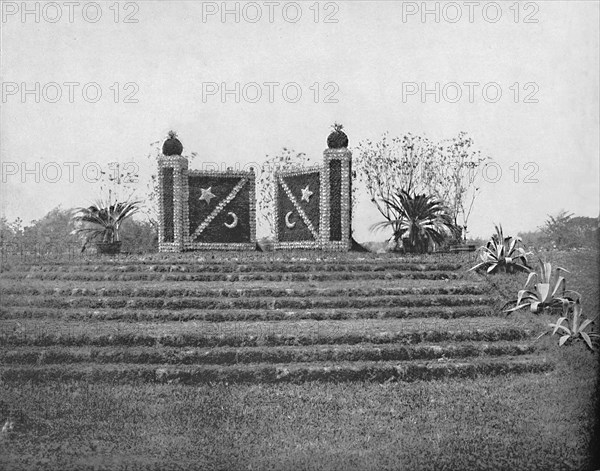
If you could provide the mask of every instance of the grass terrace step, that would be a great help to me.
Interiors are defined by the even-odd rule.
[[[0,379],[4,382],[17,382],[30,381],[36,383],[52,381],[65,382],[79,380],[90,382],[130,383],[135,382],[193,384],[220,383],[280,383],[284,382],[301,383],[309,381],[335,382],[358,381],[373,381],[377,382],[398,381],[434,380],[445,378],[473,378],[483,375],[492,375],[545,372],[552,369],[555,364],[537,356],[529,356],[525,355],[518,358],[503,357],[495,358],[476,358],[465,361],[435,361],[423,362],[419,361],[397,362],[345,362],[333,364],[313,363],[294,363],[283,366],[260,364],[252,364],[237,366],[208,365],[202,366],[172,367],[165,365],[96,364],[54,365],[39,367],[26,366],[0,367]]]
[[[303,346],[314,345],[352,345],[362,343],[412,345],[423,343],[458,342],[488,342],[529,340],[540,330],[508,325],[500,319],[473,319],[470,323],[463,320],[397,321],[390,320],[336,321],[277,323],[245,322],[216,324],[200,323],[192,329],[188,324],[116,324],[105,322],[94,325],[87,325],[79,323],[49,322],[45,325],[22,321],[13,323],[12,329],[6,320],[1,325],[3,334],[0,338],[0,344],[6,347],[33,346],[100,346],[195,347],[207,348],[217,347]]]
[[[337,337],[341,335],[367,335],[376,336],[390,332],[406,333],[428,331],[471,331],[516,328],[520,330],[532,330],[545,329],[552,318],[548,316],[537,318],[524,315],[512,318],[500,317],[487,317],[452,319],[423,318],[409,319],[372,319],[350,320],[285,320],[273,322],[269,321],[239,321],[218,323],[197,321],[185,322],[174,321],[168,322],[136,322],[81,320],[32,319],[0,320],[0,339],[5,339],[8,334],[27,337],[51,334],[58,334],[68,336],[88,336],[121,334],[128,335],[142,335],[156,337],[186,335],[190,334],[208,336],[263,336],[267,334],[320,335],[326,337]]]
[[[45,264],[26,266],[20,266],[20,270],[31,272],[119,272],[123,273],[148,272],[213,273],[237,273],[262,272],[303,273],[307,271],[328,272],[348,272],[409,271],[452,271],[460,269],[459,264],[442,262],[436,263],[411,263],[394,261],[378,262],[369,261],[361,262],[354,261],[347,263],[320,261],[292,262],[281,262],[267,263],[258,261],[253,263],[228,263],[224,262],[216,263],[160,264],[115,263],[93,264]],[[15,266],[15,271],[19,271],[19,267]]]
[[[247,253],[242,256],[231,256],[226,252],[221,252],[214,255],[204,255],[200,252],[186,254],[166,253],[160,258],[149,256],[141,256],[79,257],[53,258],[49,256],[43,258],[27,257],[6,257],[1,260],[15,267],[55,266],[66,265],[93,266],[180,266],[203,265],[245,265],[261,263],[266,264],[333,264],[340,265],[363,264],[396,264],[429,265],[442,263],[454,266],[460,266],[464,261],[464,257],[447,254],[407,255],[381,254],[366,254],[362,256],[358,254],[340,252],[336,253],[322,251],[311,256],[299,256],[282,252],[275,254],[258,254],[252,255]]]
[[[190,263],[208,262],[212,263],[227,262],[231,263],[238,262],[273,261],[281,262],[316,261],[325,261],[339,263],[355,261],[383,261],[426,262],[444,260],[460,260],[455,254],[443,253],[439,252],[426,254],[406,254],[391,252],[382,253],[366,252],[361,253],[353,252],[328,252],[320,250],[299,250],[290,251],[286,250],[269,252],[233,251],[217,250],[219,251],[192,251],[180,253],[155,253],[133,254],[123,253],[115,255],[106,256],[74,251],[70,254],[65,253],[61,255],[55,252],[49,252],[49,256],[44,258],[51,263],[78,262],[83,263]],[[31,263],[36,257],[27,255],[25,250],[22,257],[19,256],[21,250],[14,250],[17,246],[13,244],[10,251],[5,252],[6,256],[19,260],[23,263]]]
[[[50,295],[66,297],[80,296],[115,297],[215,297],[238,298],[277,297],[345,297],[380,296],[421,295],[484,295],[488,289],[482,284],[459,285],[439,284],[432,286],[418,287],[392,286],[361,286],[326,288],[306,287],[259,287],[255,286],[224,288],[189,286],[188,287],[142,286],[138,284],[107,286],[103,284],[78,287],[67,286],[59,287],[50,285],[26,285],[15,284],[0,289],[0,295],[9,295],[46,296]]]
[[[333,281],[356,280],[452,280],[459,279],[462,274],[457,272],[433,270],[434,271],[378,271],[360,272],[356,271],[338,272],[327,272],[307,271],[300,273],[266,272],[240,273],[185,273],[177,272],[173,273],[157,272],[119,272],[113,271],[99,272],[73,272],[13,271],[2,273],[0,280],[19,280],[28,281],[32,280],[89,281],[110,281],[114,282],[129,281],[161,281],[178,282],[182,281],[211,282],[261,281],[270,282],[290,281],[294,282],[303,281]]]
[[[50,319],[79,320],[90,319],[95,321],[108,320],[115,320],[135,322],[177,321],[181,322],[200,321],[215,322],[244,321],[323,320],[368,319],[382,319],[391,318],[400,319],[433,318],[447,319],[496,315],[491,305],[476,305],[478,306],[430,307],[361,308],[290,310],[251,310],[247,309],[233,310],[229,309],[221,310],[209,310],[187,309],[178,310],[156,309],[141,310],[124,308],[120,309],[97,309],[75,308],[71,309],[36,307],[0,307],[0,319]]]
[[[67,308],[93,308],[166,309],[170,310],[187,309],[272,309],[303,309],[330,308],[328,309],[383,307],[414,307],[437,306],[450,307],[474,305],[487,306],[494,300],[490,297],[473,295],[434,295],[422,296],[414,295],[392,296],[316,297],[262,297],[258,298],[246,297],[241,298],[179,297],[130,297],[116,296],[112,297],[70,296],[26,296],[11,294],[2,296],[3,306],[30,306],[69,309]]]
[[[507,342],[488,343],[466,343],[410,346],[402,345],[375,345],[369,344],[301,347],[199,348],[168,348],[142,347],[125,348],[119,347],[82,348],[54,347],[49,348],[35,347],[23,347],[0,353],[0,363],[5,365],[26,364],[41,365],[83,363],[131,363],[135,364],[224,365],[255,363],[271,363],[275,364],[313,362],[376,361],[446,360],[451,359],[486,356],[515,356],[535,353],[535,347],[531,344],[518,344]]]

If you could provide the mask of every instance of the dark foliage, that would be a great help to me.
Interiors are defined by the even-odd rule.
[[[177,138],[177,134],[173,131],[169,131],[169,138],[164,141],[162,148],[162,153],[166,156],[178,155],[182,155],[183,151],[183,146],[181,142]]]
[[[333,130],[328,137],[327,142],[329,149],[339,149],[348,147],[348,139],[347,135],[343,131],[343,125],[336,123],[332,126]]]

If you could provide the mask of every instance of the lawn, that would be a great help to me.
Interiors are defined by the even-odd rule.
[[[546,335],[536,342],[537,348],[557,364],[553,370],[531,373],[444,379],[429,381],[396,381],[306,382],[298,384],[229,384],[221,382],[194,385],[145,383],[48,379],[42,382],[14,378],[0,382],[0,415],[17,415],[17,429],[0,435],[0,469],[154,469],[395,470],[529,470],[595,470],[591,452],[597,444],[598,355],[579,342],[558,348],[558,337]],[[229,350],[240,339],[255,335],[254,355],[287,354],[286,341],[307,346],[294,350],[296,355],[323,355],[333,363],[353,353],[344,346],[352,339],[382,338],[382,350],[404,355],[403,345],[411,345],[427,362],[428,348],[447,345],[424,338],[414,346],[414,335],[436,329],[452,338],[460,332],[468,346],[469,335],[482,327],[510,333],[513,327],[541,333],[554,318],[548,315],[536,316],[525,311],[498,318],[402,319],[404,333],[392,336],[395,319],[291,320],[275,324],[258,320],[245,323],[195,323],[196,333],[190,333],[185,321],[136,322],[117,318],[109,327],[103,321],[65,320],[58,314],[59,307],[48,306],[52,319],[3,317],[3,327],[13,326],[1,339],[27,338],[23,346],[0,353],[4,366],[21,354],[18,361],[51,368],[61,360],[75,367],[93,353],[93,343],[106,349],[109,363],[122,354],[131,356],[126,361],[144,362],[147,355],[157,355],[166,363],[178,363],[177,344],[185,337],[184,345],[197,342],[193,356],[218,355],[227,366]],[[552,262],[570,270],[567,286],[582,293],[585,314],[591,318],[599,312],[598,254],[589,250],[547,253]],[[498,297],[496,310],[515,295],[527,278],[526,274],[486,276],[492,294]],[[45,283],[32,283],[30,290],[45,290]],[[160,283],[148,283],[139,289],[158,289]],[[173,284],[174,289],[193,289],[187,283]],[[52,348],[45,349],[45,340],[53,336]],[[93,291],[99,285],[95,280],[85,286]],[[74,289],[66,280],[55,286]],[[469,274],[466,280],[475,280],[484,275]],[[417,287],[420,283],[413,281],[401,287]],[[165,342],[147,345],[159,336]],[[274,289],[286,290],[286,285],[273,284]],[[469,282],[449,281],[455,287]],[[387,289],[394,283],[387,281],[380,286]],[[270,332],[275,325],[283,332]],[[22,307],[34,312],[38,307]]]
[[[463,380],[381,384],[369,383],[258,385],[235,385],[219,384],[195,387],[176,385],[120,385],[80,383],[2,384],[2,396],[22,408],[31,427],[27,431],[1,443],[0,464],[3,469],[283,469],[491,469],[590,469],[586,460],[592,440],[594,383],[591,356],[577,345],[560,351],[560,367],[549,373]]]

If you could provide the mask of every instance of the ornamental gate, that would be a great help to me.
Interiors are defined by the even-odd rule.
[[[256,221],[255,176],[254,171],[201,171],[188,169],[188,159],[179,155],[159,157],[159,252],[178,252],[190,250],[256,250]],[[325,149],[322,166],[306,168],[299,170],[283,170],[275,173],[275,249],[309,248],[335,251],[346,251],[351,249],[351,151],[343,149]]]
[[[276,206],[275,217],[275,249],[313,248],[328,250],[349,250],[351,246],[351,152],[345,149],[325,149],[322,166],[296,170],[282,170],[275,173],[275,202]]]
[[[208,171],[188,170],[188,160],[183,156],[161,156],[159,160],[159,218],[160,222],[159,235],[159,251],[164,252],[180,252],[185,250],[214,249],[237,250],[256,250],[255,223],[255,176],[253,171]]]

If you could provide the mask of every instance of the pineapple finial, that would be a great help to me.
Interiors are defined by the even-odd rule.
[[[336,149],[347,148],[348,144],[348,138],[343,129],[343,125],[339,123],[335,122],[331,127],[333,130],[328,137],[327,142],[329,149]]]
[[[178,155],[182,155],[183,150],[183,146],[177,137],[177,133],[171,129],[168,133],[168,138],[164,141],[163,145],[162,150],[163,155],[167,156]]]

